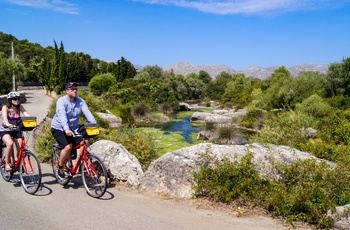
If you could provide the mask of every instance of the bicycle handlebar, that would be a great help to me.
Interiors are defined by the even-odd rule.
[[[12,128],[9,128],[8,126],[4,126],[0,127],[4,129],[0,129],[0,131],[21,131],[19,127],[15,125],[14,124]]]

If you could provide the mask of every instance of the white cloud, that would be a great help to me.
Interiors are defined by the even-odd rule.
[[[143,2],[149,4],[171,5],[176,6],[195,9],[204,12],[216,14],[257,14],[276,13],[280,13],[289,11],[312,10],[334,7],[339,7],[345,4],[350,4],[350,0],[340,0],[336,1],[332,0],[131,0],[134,1]]]
[[[39,8],[44,9],[48,9],[64,13],[71,14],[78,14],[78,9],[76,4],[70,3],[66,1],[58,0],[6,0],[9,2],[13,4],[31,7]]]

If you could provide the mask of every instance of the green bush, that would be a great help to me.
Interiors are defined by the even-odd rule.
[[[287,218],[291,221],[299,220],[313,224],[320,228],[331,228],[333,225],[333,218],[325,216],[328,210],[334,210],[337,205],[343,205],[350,202],[350,192],[348,184],[350,183],[349,170],[339,167],[331,167],[325,163],[318,163],[314,160],[308,160],[304,161],[298,161],[289,165],[283,165],[280,169],[282,175],[281,180],[275,183],[272,187],[267,198],[268,208],[275,216],[283,216]]]
[[[105,74],[97,75],[92,78],[89,83],[88,86],[91,92],[92,92],[97,95],[99,95],[108,91],[109,87],[116,83],[116,79],[111,73],[107,73]]]
[[[212,131],[210,130],[215,130],[216,128],[215,123],[211,122],[206,122],[205,125],[205,130]]]
[[[98,136],[98,139],[110,140],[118,143],[122,145],[132,154],[138,159],[143,169],[146,170],[149,166],[153,159],[154,160],[156,155],[155,151],[154,142],[152,135],[146,132],[144,132],[132,127],[123,127],[115,129],[110,129],[106,130]]]
[[[194,181],[195,182],[193,187],[196,197],[207,197],[216,201],[230,204],[249,205],[264,207],[275,216],[286,218],[291,225],[295,221],[303,221],[309,223],[318,227],[328,229],[333,227],[334,222],[332,218],[326,215],[328,210],[334,210],[336,206],[350,203],[350,172],[348,168],[343,165],[335,166],[328,165],[324,162],[318,162],[315,160],[300,160],[290,164],[281,164],[275,165],[279,175],[281,175],[281,179],[274,181],[261,176],[252,162],[253,155],[250,153],[243,157],[240,162],[233,162],[226,158],[222,160],[214,157],[212,153],[208,152],[201,157],[202,163],[198,170],[193,171]]]
[[[238,130],[234,127],[219,127],[218,130],[218,135],[219,139],[222,139],[229,140],[236,136],[235,135],[237,131]]]
[[[207,153],[202,156],[203,163],[198,172],[194,172],[195,185],[194,186],[195,196],[200,197],[208,197],[216,201],[227,203],[236,202],[246,204],[250,202],[253,203],[259,203],[265,199],[262,194],[266,193],[269,187],[269,181],[261,177],[256,168],[252,162],[253,154],[249,154],[243,157],[240,163],[231,161],[227,159],[221,160],[216,159],[211,153]]]
[[[40,137],[36,139],[36,148],[35,150],[38,157],[41,162],[46,162],[50,163],[52,159],[52,147],[55,142],[56,144],[56,141],[53,136],[51,132],[51,124],[50,122],[46,122],[41,126],[39,127],[40,131],[42,134]]]
[[[299,149],[300,149],[300,144],[306,143],[309,140],[302,134],[301,130],[306,127],[312,127],[314,119],[308,115],[300,112],[290,111],[283,111],[276,114],[277,115],[270,116],[261,132],[251,136],[250,139],[251,142],[269,143],[279,145],[285,145]]]
[[[144,102],[140,102],[138,103],[134,106],[132,110],[132,114],[136,117],[140,119],[142,119],[146,118],[148,114],[150,111],[150,107]]]
[[[250,109],[244,117],[242,118],[241,125],[248,128],[260,129],[262,128],[264,123],[265,123],[266,116],[264,112],[262,110],[258,109]]]
[[[297,104],[295,109],[298,111],[302,111],[300,112],[305,113],[317,118],[320,118],[328,114],[332,109],[330,105],[323,101],[323,99],[319,96],[315,94],[313,95],[312,95],[306,99],[300,104]]]

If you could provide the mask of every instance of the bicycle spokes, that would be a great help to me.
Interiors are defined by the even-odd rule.
[[[21,161],[19,166],[20,178],[23,187],[26,192],[30,194],[33,194],[38,191],[39,188],[41,183],[41,168],[39,162],[37,158],[34,154],[30,152],[25,152],[24,157]]]
[[[82,175],[84,186],[88,194],[93,197],[98,198],[102,196],[105,192],[107,188],[107,172],[103,164],[103,163],[97,156],[93,155],[89,155],[84,163],[84,170],[82,171]]]

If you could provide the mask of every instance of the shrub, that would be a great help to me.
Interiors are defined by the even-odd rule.
[[[349,170],[339,167],[331,167],[325,163],[318,163],[314,160],[307,160],[305,161],[298,161],[288,165],[284,165],[279,167],[282,176],[281,180],[277,182],[272,186],[267,199],[268,208],[274,215],[287,217],[291,222],[297,220],[307,222],[316,225],[320,228],[331,228],[333,225],[333,219],[326,216],[327,211],[333,209],[338,205],[343,205],[350,202],[350,191],[348,185],[350,181],[349,176]]]
[[[118,143],[122,145],[132,154],[137,158],[142,166],[143,170],[146,170],[152,161],[156,156],[154,145],[154,141],[152,135],[146,132],[144,132],[132,127],[120,127],[122,128],[105,130],[102,134],[97,137],[100,139],[105,139],[113,141]]]
[[[350,182],[350,172],[348,168],[343,165],[335,166],[328,165],[324,162],[318,162],[315,160],[301,160],[288,164],[277,164],[276,168],[281,179],[277,181],[270,180],[261,176],[252,162],[253,155],[250,153],[243,157],[239,163],[231,161],[227,158],[221,160],[213,156],[213,154],[207,152],[201,157],[202,163],[198,170],[193,172],[194,180],[194,184],[193,188],[197,197],[207,197],[219,202],[229,203],[227,204],[236,203],[243,205],[251,205],[264,207],[275,216],[281,216],[287,219],[291,224],[295,221],[303,221],[315,225],[319,228],[332,228],[334,223],[332,217],[326,215],[328,210],[334,210],[337,205],[344,205],[350,203],[350,189],[348,185]]]
[[[160,107],[161,111],[166,114],[167,114],[171,113],[172,109],[170,105],[167,103],[162,103]]]
[[[264,112],[262,110],[258,109],[250,109],[244,117],[242,118],[241,125],[250,128],[254,128],[261,129],[263,125],[265,122],[266,116]]]
[[[236,128],[232,127],[221,127],[219,128],[218,129],[218,135],[219,139],[224,139],[228,140],[232,139],[235,135],[236,131]]]
[[[132,110],[132,114],[136,117],[140,119],[142,119],[146,118],[148,113],[150,112],[150,108],[147,104],[143,102],[140,102],[138,103],[134,106]]]
[[[250,202],[254,203],[255,202],[259,203],[259,200],[264,200],[263,195],[269,187],[269,181],[261,177],[256,168],[252,162],[253,155],[249,154],[243,157],[240,162],[232,162],[228,159],[220,160],[216,158],[210,153],[206,153],[202,157],[203,164],[200,166],[199,171],[194,172],[195,185],[194,186],[195,196],[200,197],[208,197],[216,201],[227,203],[230,203],[235,201],[241,203],[246,204]]]
[[[315,94],[313,95],[312,95],[306,99],[300,104],[297,104],[296,106],[296,110],[310,115],[317,118],[320,118],[328,114],[331,110],[332,109],[330,105],[323,101],[323,99],[319,96]]]
[[[265,126],[260,132],[256,134],[251,136],[250,141],[253,142],[268,143],[280,145],[285,145],[296,148],[300,149],[300,144],[306,143],[309,140],[302,134],[301,130],[306,127],[310,127],[313,121],[313,118],[306,114],[300,112],[290,111],[284,111],[270,117],[266,122]]]
[[[206,122],[205,125],[205,130],[212,131],[210,130],[215,130],[216,128],[215,123],[211,122]]]
[[[108,91],[109,87],[116,83],[116,79],[111,73],[107,73],[105,74],[97,75],[92,78],[89,83],[88,86],[91,91],[92,92],[97,95],[104,93]]]
[[[40,137],[36,139],[36,148],[35,150],[38,157],[41,162],[51,162],[52,158],[52,147],[55,142],[56,144],[56,141],[53,136],[51,132],[51,122],[45,122],[37,129],[40,129],[41,136]]]

